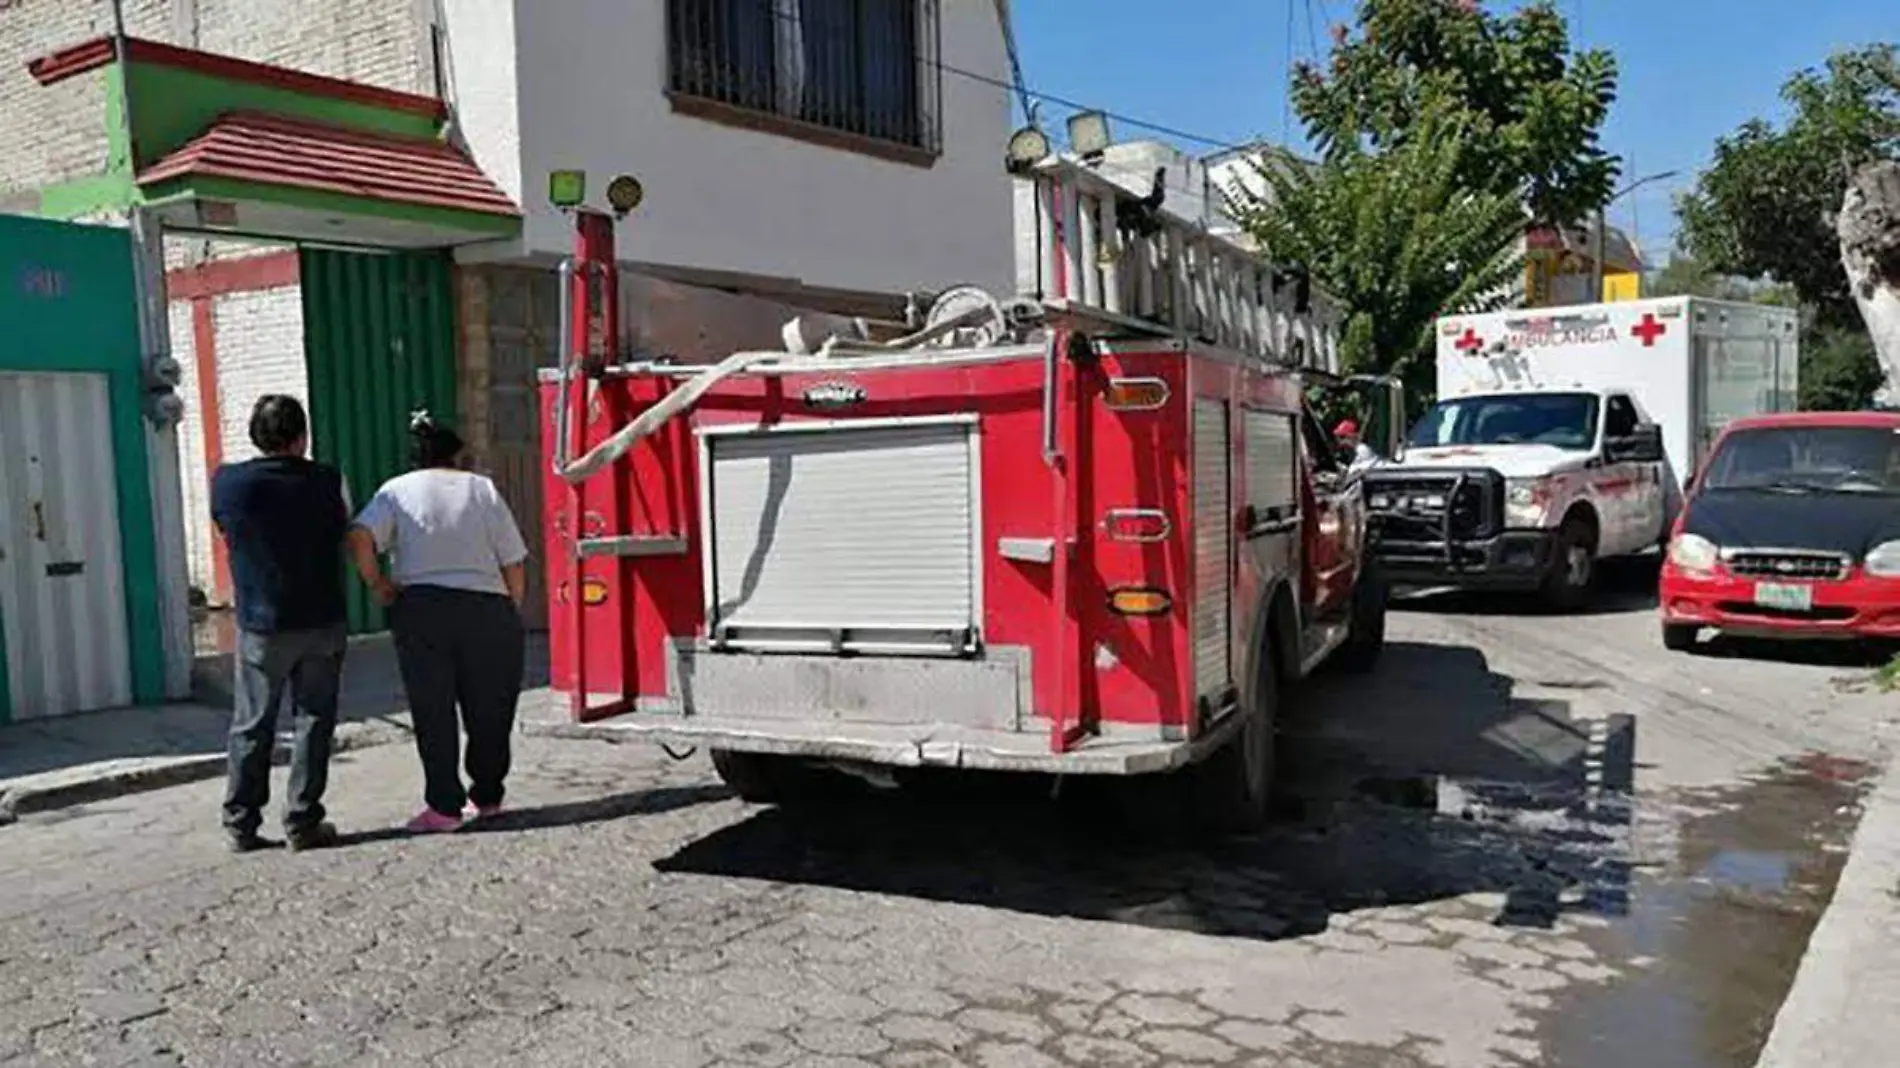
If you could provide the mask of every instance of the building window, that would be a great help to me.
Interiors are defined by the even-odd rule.
[[[704,102],[786,122],[786,132],[824,131],[871,142],[935,153],[937,149],[937,0],[667,0],[669,87],[676,100]]]

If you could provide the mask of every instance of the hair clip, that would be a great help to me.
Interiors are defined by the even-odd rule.
[[[409,427],[410,431],[417,431],[434,427],[434,421],[426,408],[419,408],[411,412]]]

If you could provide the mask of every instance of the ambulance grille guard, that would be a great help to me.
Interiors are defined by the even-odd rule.
[[[1474,545],[1502,534],[1506,486],[1501,474],[1489,468],[1435,469],[1424,471],[1376,468],[1365,473],[1364,482],[1374,550],[1380,560],[1395,563],[1441,563],[1455,569],[1483,562],[1483,550]]]

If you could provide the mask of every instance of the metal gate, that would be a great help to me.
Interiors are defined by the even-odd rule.
[[[130,652],[115,469],[107,375],[91,373],[0,373],[0,630],[4,630],[6,699],[15,719],[24,719],[126,705],[132,702]]]
[[[359,507],[384,481],[408,469],[408,426],[411,412],[424,407],[443,422],[457,419],[455,321],[448,252],[361,253],[306,248],[299,252],[313,451],[317,459],[336,465],[344,474]],[[384,615],[353,576],[347,578],[349,624],[353,634],[384,630]]]

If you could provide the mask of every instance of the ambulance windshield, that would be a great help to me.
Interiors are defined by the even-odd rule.
[[[1515,444],[1535,444],[1573,450],[1587,450],[1594,445],[1598,418],[1598,397],[1590,393],[1538,393],[1457,398],[1437,402],[1415,426],[1408,444],[1413,448]]]

